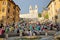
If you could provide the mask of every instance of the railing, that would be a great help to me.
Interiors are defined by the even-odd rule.
[[[35,36],[22,36],[22,34],[20,33],[9,33],[2,36],[6,37],[4,38],[7,39],[11,37],[17,37],[22,39],[27,38],[31,38],[29,39],[34,38],[38,39],[36,38],[38,38],[50,36],[54,36],[56,32],[54,31],[49,31],[47,32],[40,32]]]

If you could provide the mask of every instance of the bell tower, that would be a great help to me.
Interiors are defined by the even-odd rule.
[[[38,7],[39,6],[35,5],[35,11],[34,9],[35,17],[39,18],[38,17]]]
[[[38,11],[38,7],[39,6],[35,5],[35,10],[36,14]]]
[[[29,9],[29,13],[32,13],[32,6],[30,5]]]

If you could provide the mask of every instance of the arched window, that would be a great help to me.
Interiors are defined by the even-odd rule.
[[[2,8],[2,12],[6,11],[5,10],[5,8]]]
[[[7,20],[9,17],[10,16],[7,16]]]
[[[9,9],[11,5],[8,1],[8,7]]]
[[[8,13],[10,13],[10,9],[8,7]]]
[[[6,5],[6,1],[2,1],[4,2],[1,4]]]

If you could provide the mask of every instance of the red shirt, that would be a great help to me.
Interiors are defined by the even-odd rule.
[[[0,29],[0,34],[1,36],[4,32],[4,31],[1,27]]]

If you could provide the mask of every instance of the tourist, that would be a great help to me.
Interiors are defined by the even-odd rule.
[[[6,34],[9,34],[7,33],[11,30],[9,30],[9,26],[6,26],[5,31]]]
[[[29,32],[30,36],[32,36],[32,31],[30,29]]]
[[[31,24],[30,23],[29,28],[32,32],[33,28]]]
[[[14,33],[17,33],[17,28],[15,26],[14,31]]]
[[[41,28],[41,26],[37,24],[36,26],[36,30],[39,31]]]
[[[12,26],[10,26],[9,31],[12,32],[14,31],[14,27]]]
[[[25,30],[22,31],[22,36],[23,36],[27,35],[25,34]]]

